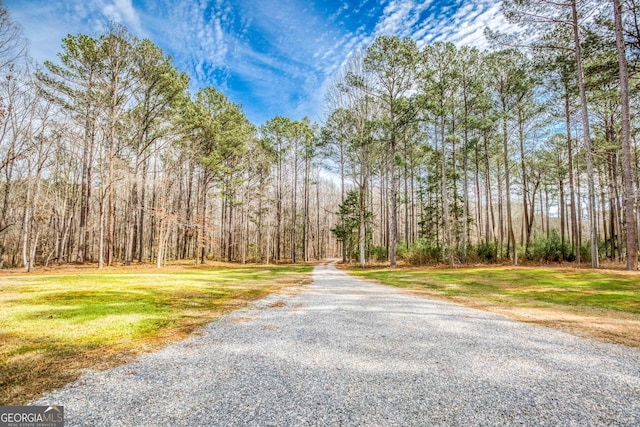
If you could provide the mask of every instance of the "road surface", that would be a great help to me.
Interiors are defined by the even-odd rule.
[[[361,425],[365,426],[424,425],[640,425],[640,350],[579,338],[557,330],[516,322],[503,316],[409,294],[354,278],[328,264],[314,269],[314,283],[287,293],[272,296],[221,318],[187,339],[109,371],[87,373],[74,383],[45,396],[36,403],[64,405],[66,426],[131,426],[154,425],[172,426]]]

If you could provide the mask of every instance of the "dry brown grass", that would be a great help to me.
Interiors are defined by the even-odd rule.
[[[29,274],[17,271],[5,272],[0,277],[0,395],[0,405],[23,404],[36,398],[46,391],[57,388],[78,378],[85,369],[106,369],[131,360],[140,353],[149,352],[186,337],[198,328],[223,314],[241,307],[270,293],[279,292],[290,286],[311,283],[309,266],[244,266],[217,264],[213,266],[172,265],[161,271],[150,265],[111,268],[100,271],[84,266],[70,266],[48,269]]]
[[[517,320],[564,330],[577,335],[629,346],[640,347],[640,273],[609,268],[596,270],[555,265],[518,267],[502,266],[475,266],[450,269],[443,267],[430,268],[418,267],[352,269],[353,274],[378,282],[398,287],[412,293],[451,301],[471,307],[506,315]]]
[[[458,303],[473,308],[505,315],[513,319],[524,322],[566,331],[578,336],[595,339],[603,342],[620,344],[632,347],[640,347],[640,316],[615,310],[586,307],[562,306],[540,303],[538,307],[516,306],[498,302],[466,297],[444,296],[440,293],[413,289],[404,289],[402,290],[417,295],[426,296]]]

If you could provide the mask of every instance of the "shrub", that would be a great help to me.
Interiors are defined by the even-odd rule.
[[[569,259],[571,255],[571,249],[569,243],[561,243],[561,238],[557,230],[552,230],[548,237],[545,235],[537,235],[531,242],[527,259],[536,261],[555,262]]]
[[[590,262],[591,258],[591,245],[590,241],[586,241],[581,243],[580,247],[580,251],[581,257],[582,262]],[[602,240],[598,242],[599,257],[601,258],[609,252],[610,250],[608,242]]]
[[[398,257],[402,259],[410,265],[421,265],[436,262],[440,259],[442,251],[442,247],[436,243],[422,239],[418,239],[407,248],[405,244],[398,246]]]
[[[378,246],[372,245],[370,248],[369,256],[376,261],[383,261],[387,260],[387,252],[386,247],[382,246]]]
[[[474,249],[475,255],[479,261],[486,262],[493,262],[496,257],[496,246],[494,242],[481,242],[476,245]]]

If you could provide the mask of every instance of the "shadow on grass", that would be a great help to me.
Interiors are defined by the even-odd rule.
[[[35,398],[44,392],[61,386],[75,379],[86,369],[105,369],[127,361],[140,352],[149,351],[185,337],[195,329],[223,314],[285,287],[310,281],[311,266],[296,265],[279,267],[205,268],[162,274],[111,272],[79,275],[55,274],[24,276],[17,278],[0,277],[0,331],[0,405],[23,404]]]

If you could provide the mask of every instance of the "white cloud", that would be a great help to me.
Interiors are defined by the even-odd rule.
[[[431,0],[422,1],[404,0],[391,0],[389,4],[385,7],[381,18],[374,29],[373,36],[384,35],[412,36],[414,27],[418,22],[422,11],[427,9],[431,5]]]
[[[341,1],[332,11],[327,11],[328,3],[316,0],[312,3],[305,0],[143,0],[142,4],[128,0],[4,0],[10,11],[15,8],[32,44],[36,59],[54,59],[62,38],[68,33],[100,34],[108,20],[123,23],[137,36],[147,36],[173,56],[177,66],[191,75],[193,88],[209,85],[216,86],[237,102],[256,102],[255,106],[244,106],[258,117],[280,114],[308,115],[320,119],[325,89],[351,53],[367,46],[379,35],[386,34],[413,37],[419,46],[436,41],[451,41],[459,45],[466,44],[482,47],[488,45],[482,32],[486,26],[496,28],[505,24],[499,9],[500,0],[362,0],[357,2]]]
[[[155,28],[156,34],[168,47],[173,53],[177,65],[191,74],[192,82],[195,86],[202,86],[208,84],[221,85],[225,82],[209,81],[213,70],[223,70],[218,74],[223,75],[228,53],[230,36],[225,29],[225,23],[230,20],[230,14],[223,1],[209,2],[205,0],[191,0],[178,2],[166,0],[160,6],[162,17],[161,28]]]
[[[437,41],[450,41],[458,45],[470,45],[483,48],[488,46],[484,33],[485,27],[500,28],[508,25],[500,10],[501,0],[469,0],[445,2],[438,2],[434,0],[390,0],[386,5],[373,31],[369,34],[364,34],[359,31],[347,35],[341,44],[345,50],[344,59],[350,50],[357,50],[372,43],[375,38],[380,35],[395,35],[414,38],[419,47]]]
[[[498,28],[508,25],[500,10],[501,2],[492,0],[476,0],[467,3],[454,14],[449,22],[444,23],[432,30],[432,34],[431,41],[450,41],[458,45],[469,45],[481,48],[488,48],[488,42],[484,34],[485,27]]]
[[[14,19],[23,26],[25,34],[30,41],[30,53],[37,61],[56,60],[56,54],[61,51],[61,40],[69,34],[82,34],[98,35],[107,28],[109,21],[113,21],[125,25],[137,36],[145,36],[139,13],[134,6],[131,0],[39,0],[35,1],[13,0],[6,0],[5,4]]]
[[[314,93],[325,93],[338,70],[346,63],[352,52],[365,48],[379,35],[395,35],[414,38],[419,47],[437,41],[450,41],[458,45],[469,45],[482,48],[489,46],[484,34],[485,27],[498,28],[507,28],[507,24],[500,10],[501,0],[461,0],[455,1],[417,0],[390,0],[384,6],[381,14],[372,32],[366,33],[363,27],[346,34],[329,50],[334,59],[325,65],[325,77]],[[320,117],[320,112],[323,104],[319,95],[310,96],[309,103],[316,112],[315,116]],[[354,8],[362,13],[365,9],[362,4]],[[325,59],[324,55],[319,57]]]
[[[133,5],[131,0],[115,0],[109,2],[102,7],[102,13],[109,19],[126,26],[136,34],[141,34],[143,33],[140,21],[140,18]]]

